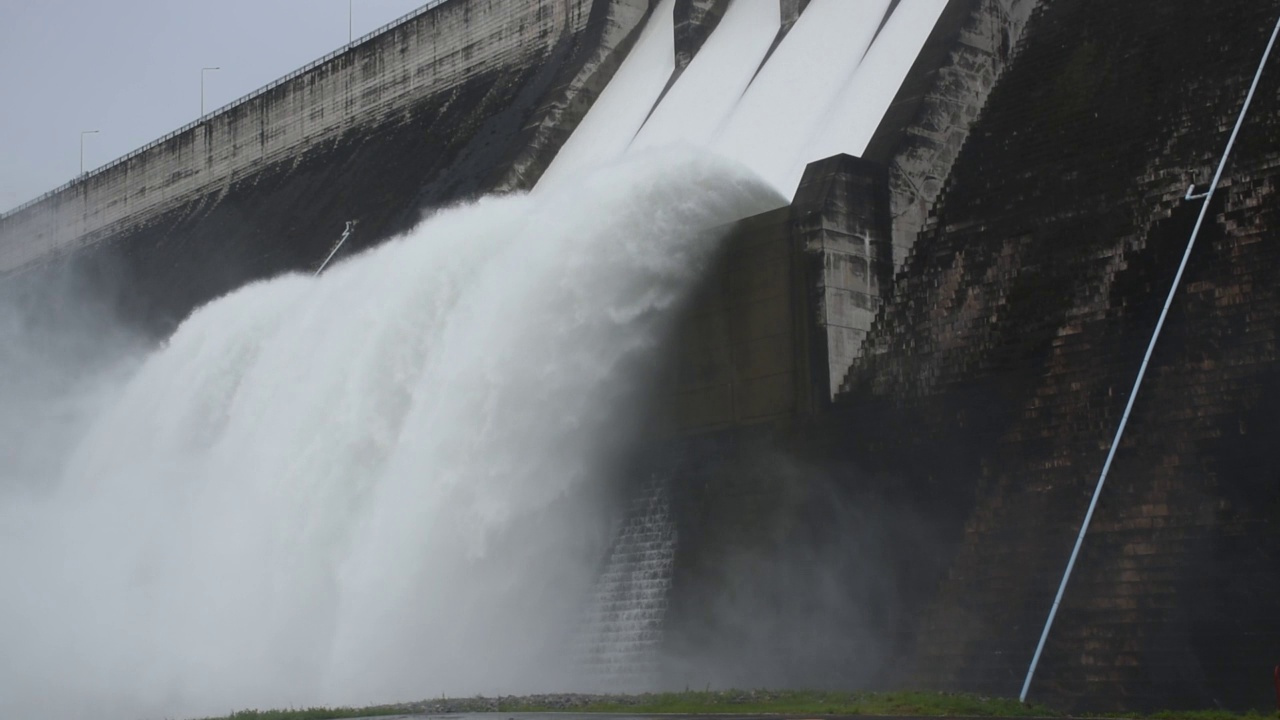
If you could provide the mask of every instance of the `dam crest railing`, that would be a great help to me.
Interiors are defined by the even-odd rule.
[[[78,183],[103,173],[169,141],[244,103],[264,95],[274,89],[297,78],[371,40],[395,28],[414,20],[450,0],[428,0],[424,5],[355,39],[317,59],[239,98],[209,112],[175,130],[91,171],[81,174],[59,186],[13,208],[0,213],[0,221],[5,219],[65,191]]]

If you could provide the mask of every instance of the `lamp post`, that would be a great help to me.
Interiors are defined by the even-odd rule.
[[[84,139],[87,134],[98,134],[99,130],[80,131],[80,175],[84,175]]]
[[[208,71],[216,71],[220,70],[220,67],[205,67],[201,69],[201,104],[200,117],[204,118],[205,112],[204,92],[205,82],[205,73]]]

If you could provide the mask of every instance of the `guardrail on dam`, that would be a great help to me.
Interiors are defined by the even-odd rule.
[[[524,186],[551,154],[609,77],[618,60],[613,56],[648,11],[648,0],[544,0],[516,3],[487,0],[436,0],[400,20],[192,124],[0,217],[0,274],[53,254],[61,254],[151,223],[164,214],[194,202],[217,204],[230,191],[278,165],[300,166],[305,156],[334,147],[340,137],[352,143],[388,124],[403,123],[429,103],[439,115],[459,119],[451,103],[503,104],[523,110],[509,136],[520,136],[522,151],[508,151],[503,163],[489,162],[486,172],[502,166],[484,189]],[[436,130],[434,154],[446,156],[461,151],[481,124],[474,121]],[[503,74],[524,81],[519,87],[510,82],[504,96],[485,103]]]
[[[169,133],[93,170],[76,177],[60,186],[18,206],[0,213],[0,218],[4,218],[43,201],[69,188],[82,180],[105,172],[161,145],[172,138],[183,134],[236,106],[266,94],[275,88],[303,75],[394,27],[401,25],[438,6],[446,0],[431,0],[424,5],[400,17],[293,71],[216,109],[209,112]]]

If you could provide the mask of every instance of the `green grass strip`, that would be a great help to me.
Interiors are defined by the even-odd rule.
[[[524,697],[439,699],[420,702],[352,708],[316,708],[281,710],[244,710],[210,720],[336,720],[394,715],[474,713],[486,712],[513,713],[531,712],[708,715],[720,714],[813,716],[832,715],[1009,718],[1060,718],[1066,715],[1042,705],[1024,705],[1015,699],[964,694],[910,691],[892,692],[835,692],[813,691],[727,690],[723,691],[692,691],[630,695],[544,695]],[[1143,718],[1147,720],[1272,720],[1272,713],[1234,713],[1216,710],[1199,711],[1160,712],[1147,715],[1129,714],[1101,714],[1088,716],[1095,718]]]
[[[861,693],[810,691],[730,691],[692,691],[625,696],[614,700],[607,699],[573,708],[579,712],[702,714],[728,713],[745,714],[885,715],[1000,717],[1050,716],[1056,714],[1046,708],[1024,706],[1015,699],[981,697],[973,695],[915,692]],[[501,702],[500,709],[507,712],[534,712],[560,710],[524,702]]]
[[[208,720],[339,720],[355,718],[401,715],[406,714],[404,707],[378,706],[371,706],[362,708],[339,707],[331,708],[318,707],[302,709],[278,710],[242,710],[216,719],[211,718]]]

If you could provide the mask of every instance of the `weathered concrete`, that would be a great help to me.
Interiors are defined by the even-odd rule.
[[[840,155],[810,164],[792,202],[793,236],[803,249],[809,269],[806,279],[817,344],[809,352],[822,361],[814,370],[817,396],[830,400],[838,390],[846,370],[861,353],[862,344],[891,287],[893,267],[887,175],[883,167],[866,160]]]
[[[676,73],[682,71],[697,53],[723,17],[729,5],[728,0],[677,0],[674,8]]]
[[[661,435],[680,435],[762,425],[787,426],[811,417],[826,407],[880,307],[891,276],[887,182],[883,167],[845,154],[809,164],[792,206],[739,221],[731,227],[722,254],[687,305],[671,343],[675,351],[666,377],[662,380]]]
[[[793,26],[808,5],[811,0],[780,0],[780,16],[783,34]]]
[[[71,263],[92,276],[112,275],[122,313],[163,334],[197,305],[252,280],[292,270],[313,268],[327,253],[348,219],[361,222],[342,253],[354,252],[411,228],[426,209],[488,192],[531,187],[617,67],[649,11],[649,0],[580,0],[513,4],[474,0],[451,0],[191,129],[0,220],[0,263],[10,271],[24,263]]]
[[[510,162],[509,167],[493,185],[491,190],[499,192],[532,188],[623,61],[657,0],[629,0],[625,2],[593,0],[593,11],[598,26],[595,32],[584,34],[585,57],[573,59],[568,66],[569,72],[563,74],[563,84],[545,97],[539,110],[514,139],[523,148]]]
[[[891,194],[895,267],[902,267],[938,198],[952,166],[998,79],[1010,64],[1027,20],[1041,0],[951,0],[865,152],[863,157],[888,165]]]
[[[1207,179],[1219,158],[1280,8],[1280,2],[1186,3],[1045,0],[1028,25],[1016,61],[1000,81],[955,163],[944,191],[854,369],[835,413],[846,417],[862,463],[896,456],[898,483],[912,488],[946,539],[933,554],[944,562],[915,629],[913,685],[1008,695],[1017,693],[1146,345],[1200,206],[1181,197],[1190,181]],[[1034,683],[1031,696],[1069,708],[1266,708],[1272,700],[1267,675],[1280,640],[1274,600],[1280,593],[1280,513],[1274,439],[1279,423],[1280,223],[1274,194],[1280,185],[1280,74],[1269,67],[1174,304]],[[933,442],[948,450],[945,462],[904,459],[933,452]],[[909,430],[901,438],[875,428],[876,423]],[[950,510],[928,499],[946,496]]]
[[[1181,200],[1187,184],[1210,176],[1280,7],[1280,1],[1170,5],[1153,1],[1043,0],[1013,52],[991,31],[950,57],[975,60],[971,75],[959,60],[938,74],[960,78],[956,96],[921,94],[913,123],[879,157],[923,160],[897,173],[938,172],[936,203],[923,193],[922,215],[933,212],[897,281],[840,393],[828,409],[818,401],[830,352],[821,348],[823,281],[779,217],[756,228],[790,251],[792,308],[794,413],[755,419],[725,413],[656,449],[682,480],[673,490],[680,538],[668,638],[670,685],[923,687],[1015,696],[1151,330],[1199,207]],[[1161,340],[1032,691],[1032,699],[1065,709],[1268,708],[1280,631],[1272,600],[1280,594],[1280,515],[1274,436],[1280,431],[1280,203],[1274,200],[1280,184],[1280,74],[1267,74]],[[705,365],[732,398],[741,388],[726,361]]]
[[[672,345],[678,350],[665,386],[671,394],[667,420],[673,433],[702,432],[769,422],[787,424],[821,411],[832,400],[889,293],[893,267],[887,176],[883,167],[869,161],[842,154],[809,164],[790,207],[743,220],[732,228],[723,255],[691,302]]]
[[[808,364],[807,354],[795,341],[803,318],[804,286],[795,246],[790,239],[790,210],[785,208],[736,223],[719,260],[691,299],[671,343],[675,351],[667,376],[662,382],[665,397],[659,409],[662,426],[660,435],[677,435],[762,423],[792,421],[805,401],[802,374]]]
[[[717,268],[689,306],[672,343],[673,363],[660,389],[653,456],[680,478],[673,491],[680,536],[669,637],[672,685],[922,686],[1006,695],[1015,694],[1195,210],[1180,199],[1188,182],[1205,180],[1220,152],[1280,0],[1182,3],[1043,0],[1017,43],[1033,0],[957,0],[892,111],[866,158],[889,165],[894,252],[903,269],[887,292],[884,175],[873,165],[839,157],[808,183],[795,206],[739,223]],[[1265,83],[1175,305],[1032,696],[1076,708],[1264,707],[1280,635],[1272,601],[1280,594],[1280,510],[1273,439],[1280,430],[1280,149],[1280,75]],[[374,125],[358,125],[170,208],[77,254],[105,267],[116,261],[163,308],[183,308],[251,278],[317,261],[348,217],[362,218],[356,248],[408,227],[419,207],[489,189],[526,186],[617,57],[603,48],[626,46],[624,11],[637,23],[648,4],[593,4],[583,31],[562,36],[539,62],[495,66]],[[835,377],[856,356],[839,397],[828,403]]]
[[[195,200],[215,203],[231,188],[281,164],[298,164],[301,157],[353,134],[403,120],[419,106],[500,73],[574,62],[574,71],[564,74],[528,123],[521,139],[524,150],[491,185],[501,189],[528,186],[557,147],[617,66],[616,52],[648,10],[648,0],[540,0],[523,4],[483,0],[450,0],[280,85],[211,116],[197,126],[87,176],[57,194],[0,218],[0,274],[54,253],[65,253],[139,226]]]

